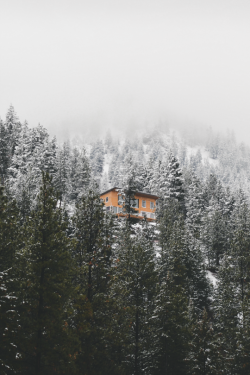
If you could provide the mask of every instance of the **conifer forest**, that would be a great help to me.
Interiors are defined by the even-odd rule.
[[[116,138],[109,130],[104,137],[85,142],[70,140],[60,143],[41,125],[31,129],[27,122],[20,122],[14,109],[11,105],[5,119],[0,121],[0,374],[45,375],[55,374],[84,375],[250,375],[250,148],[243,143],[238,143],[232,133],[217,134],[210,128],[200,132],[190,129],[176,131],[162,124],[146,131]],[[99,194],[113,187],[158,195],[155,221],[136,220],[128,216],[120,218],[106,210]]]

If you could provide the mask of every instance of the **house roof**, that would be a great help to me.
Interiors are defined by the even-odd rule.
[[[153,198],[154,199],[158,199],[159,197],[155,195],[149,193],[137,191],[134,193],[143,197]],[[104,195],[112,191],[118,189],[122,189],[118,187],[114,187],[100,194],[100,196]]]

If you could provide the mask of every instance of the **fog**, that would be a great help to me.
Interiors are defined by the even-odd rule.
[[[250,51],[249,47],[250,29],[250,0],[211,0],[207,1],[195,0],[90,0],[21,0],[0,0],[0,114],[3,119],[11,102],[22,121],[27,120],[31,127],[41,123],[60,138],[75,134],[83,134],[87,131],[97,134],[103,129],[115,127],[119,129],[164,121],[174,124],[179,123],[189,126],[194,123],[203,126],[211,126],[216,130],[234,129],[238,139],[247,141],[250,133]]]

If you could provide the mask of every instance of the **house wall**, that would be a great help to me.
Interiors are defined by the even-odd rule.
[[[114,190],[112,191],[111,191],[106,194],[100,196],[103,200],[105,205],[107,206],[111,206],[122,207],[122,205],[118,205],[118,192]],[[106,202],[106,197],[108,197],[108,202]]]
[[[139,208],[137,208],[134,209],[140,212],[142,211],[144,212],[153,213],[155,212],[155,208],[151,209],[150,206],[150,202],[153,202],[155,207],[156,203],[156,199],[152,197],[153,198],[147,197],[142,196],[138,193],[134,195],[135,199],[139,199]],[[114,190],[111,191],[101,196],[99,196],[103,199],[105,206],[111,206],[122,207],[122,205],[118,205],[118,192]],[[146,201],[146,208],[142,207],[142,200]],[[106,202],[106,198],[108,197],[108,202]]]
[[[156,199],[142,196],[138,194],[135,194],[135,199],[139,199],[139,212],[143,211],[146,212],[154,213],[155,212],[155,208],[153,209],[150,208],[150,202],[153,202],[155,207],[156,203]],[[146,201],[146,208],[142,207],[142,200]]]

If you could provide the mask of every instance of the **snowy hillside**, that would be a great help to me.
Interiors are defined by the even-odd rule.
[[[199,134],[196,138],[190,129],[190,133],[178,130],[177,132],[170,128],[164,129],[154,128],[151,132],[147,131],[136,134],[129,138],[123,136],[112,138],[111,134],[108,132],[103,140],[99,140],[90,144],[85,144],[84,147],[88,149],[92,167],[94,174],[100,183],[101,190],[117,185],[122,184],[122,177],[129,158],[138,170],[139,166],[147,168],[156,167],[158,163],[166,161],[170,152],[176,157],[184,173],[194,172],[201,181],[205,182],[211,173],[217,176],[225,187],[229,187],[232,191],[243,190],[249,198],[250,196],[250,148],[246,145],[237,143],[232,134],[222,135],[216,134],[210,129],[204,131],[203,135]]]

